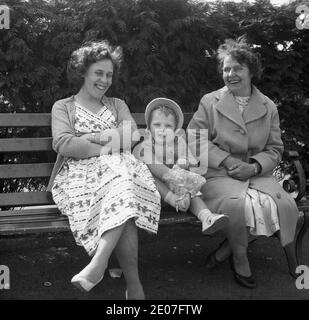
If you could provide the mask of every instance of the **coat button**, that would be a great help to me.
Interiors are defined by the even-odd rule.
[[[278,193],[276,195],[278,199],[281,199],[281,195],[282,194]]]
[[[245,133],[246,132],[242,129],[240,129],[239,132],[244,135]]]

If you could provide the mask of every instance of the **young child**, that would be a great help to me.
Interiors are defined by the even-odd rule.
[[[176,133],[182,128],[183,122],[183,114],[177,103],[172,100],[165,98],[158,98],[151,101],[147,106],[145,112],[145,119],[147,127],[148,136],[139,144],[134,148],[133,153],[135,157],[146,163],[154,177],[159,193],[164,201],[178,210],[185,212],[189,209],[202,223],[202,232],[205,234],[211,234],[227,226],[228,220],[228,216],[221,214],[215,214],[210,211],[203,200],[199,196],[201,187],[206,181],[202,176],[195,173],[198,162],[192,154],[187,146],[185,139]]]

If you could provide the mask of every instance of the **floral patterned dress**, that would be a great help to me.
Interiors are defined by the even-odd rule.
[[[246,224],[249,228],[251,235],[262,235],[269,236],[273,235],[276,231],[280,230],[278,212],[276,204],[270,195],[264,193],[260,191],[250,188],[248,188],[245,200],[245,214]],[[235,96],[235,99],[238,104],[241,115],[247,106],[249,101],[250,97],[241,97]]]
[[[121,225],[129,219],[133,217],[137,226],[152,233],[157,233],[160,216],[160,196],[155,186],[154,180],[147,166],[128,152],[118,154],[104,155],[83,159],[68,158],[63,167],[57,175],[53,184],[52,193],[55,202],[62,213],[68,216],[72,232],[77,244],[83,246],[89,255],[94,254],[102,234],[107,231]],[[75,129],[77,133],[97,132],[106,129],[118,127],[114,115],[105,105],[100,112],[96,114],[76,103],[76,112]]]

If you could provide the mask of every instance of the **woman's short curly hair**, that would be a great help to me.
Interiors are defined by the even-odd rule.
[[[82,46],[74,51],[71,55],[70,59],[67,66],[67,75],[69,82],[76,85],[80,87],[83,83],[84,79],[84,76],[88,69],[90,65],[96,62],[107,59],[111,61],[114,68],[114,72],[117,72],[119,70],[122,60],[122,48],[118,46],[119,47],[112,47],[106,39],[101,41],[88,41],[82,44]]]
[[[260,80],[262,69],[259,53],[255,53],[248,43],[245,37],[241,37],[235,40],[231,39],[226,39],[224,43],[220,45],[217,51],[217,58],[219,63],[218,68],[220,73],[222,73],[223,67],[223,63],[226,56],[230,56],[234,59],[241,64],[246,64],[248,67],[253,80]]]

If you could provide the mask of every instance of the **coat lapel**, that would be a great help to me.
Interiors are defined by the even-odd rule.
[[[246,124],[262,117],[268,112],[265,105],[267,102],[264,96],[256,87],[252,85],[252,93],[248,107],[244,110],[243,117],[239,111],[239,108],[232,94],[227,87],[223,87],[222,89],[218,90],[216,96],[217,102],[215,105],[216,109],[223,115],[238,125],[243,128],[247,133]]]
[[[225,87],[217,91],[217,95],[216,96],[217,102],[215,105],[216,109],[223,115],[235,123],[246,131],[247,131],[246,128],[244,120],[242,117],[237,104],[234,98],[232,93],[229,91],[227,87]]]
[[[246,124],[250,122],[254,121],[264,116],[267,112],[266,106],[264,105],[268,102],[267,101],[262,93],[254,86],[252,86],[252,93],[251,98],[250,98],[248,107],[245,110],[243,114],[244,123]]]

